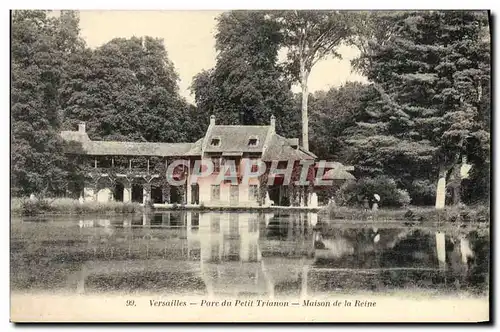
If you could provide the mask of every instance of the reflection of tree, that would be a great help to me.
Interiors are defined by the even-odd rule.
[[[471,244],[472,250],[474,253],[474,257],[468,260],[467,264],[469,269],[469,272],[466,280],[468,284],[476,288],[489,284],[488,275],[489,277],[490,247],[489,240],[488,236],[483,235],[481,236],[477,231],[473,231],[467,236]]]
[[[378,229],[366,228],[332,229],[316,242],[324,243],[324,249],[314,251],[312,237],[305,229],[303,219],[287,216],[271,219],[266,227],[266,216],[240,216],[239,222],[228,220],[222,225],[216,214],[213,225],[210,220],[198,214],[191,216],[191,231],[187,236],[185,218],[188,213],[174,212],[160,219],[158,215],[150,215],[150,225],[143,225],[142,215],[104,219],[81,220],[82,227],[69,228],[63,232],[54,232],[54,223],[37,223],[34,227],[23,231],[23,242],[14,239],[13,255],[17,257],[12,263],[17,285],[24,287],[42,287],[47,284],[45,277],[62,285],[54,278],[78,271],[82,263],[89,261],[102,267],[98,274],[114,273],[110,267],[117,265],[123,266],[116,277],[118,284],[133,277],[126,275],[133,265],[138,269],[133,276],[155,280],[156,275],[146,271],[145,266],[157,261],[160,267],[152,264],[148,271],[158,272],[159,267],[165,271],[179,272],[185,261],[198,268],[201,257],[200,240],[208,241],[206,249],[216,260],[202,262],[207,266],[211,266],[221,274],[211,281],[223,277],[217,284],[223,290],[227,282],[237,285],[248,285],[248,289],[259,287],[275,294],[290,295],[297,293],[301,285],[303,266],[310,266],[307,284],[312,290],[334,290],[338,288],[346,288],[376,290],[383,287],[400,288],[412,287],[435,288],[450,288],[471,287],[481,291],[488,285],[489,261],[489,237],[474,231],[467,235],[469,254],[463,257],[462,238],[447,233],[445,242],[446,264],[443,268],[437,263],[435,229]],[[111,279],[106,282],[107,275],[100,283],[110,285]],[[380,242],[374,242],[375,233],[380,235]],[[309,250],[316,256],[315,260],[309,259]],[[188,275],[179,274],[178,278],[192,278]],[[229,237],[221,238],[216,229]],[[239,262],[228,262],[237,257]],[[139,270],[145,270],[144,277]],[[195,233],[192,227],[199,228]]]
[[[374,231],[366,229],[355,229],[343,230],[337,229],[330,232],[328,237],[319,238],[325,249],[316,251],[315,268],[311,274],[314,286],[318,290],[342,288],[369,289],[376,289],[381,287],[402,288],[410,287],[427,288],[444,288],[455,289],[464,286],[473,286],[480,289],[487,283],[489,255],[489,245],[487,237],[481,237],[475,232],[469,234],[468,238],[472,246],[470,255],[462,239],[450,235],[446,236],[443,249],[445,253],[446,261],[444,265],[438,264],[435,234],[433,230],[416,229],[410,230],[387,229],[377,230],[376,234],[381,234],[381,239],[379,243],[374,244],[372,240]],[[464,257],[468,257],[466,267],[463,263]]]

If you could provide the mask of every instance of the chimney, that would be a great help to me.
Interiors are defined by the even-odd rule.
[[[271,128],[272,126],[273,131],[275,130],[276,124],[276,119],[274,115],[272,115],[271,117],[270,124]]]
[[[86,131],[86,126],[85,122],[80,122],[78,125],[78,132],[81,133],[85,133]]]
[[[297,138],[291,138],[289,139],[288,140],[288,141],[291,146],[292,147],[296,149],[299,147],[299,139]]]
[[[210,117],[210,126],[215,126],[215,117],[216,116],[212,115]]]

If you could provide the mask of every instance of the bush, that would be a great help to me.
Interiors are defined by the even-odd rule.
[[[379,205],[387,207],[399,207],[408,205],[411,201],[410,195],[406,190],[397,188],[395,180],[385,176],[379,176],[375,178],[362,178],[356,182],[346,182],[337,192],[335,196],[335,200],[338,205],[344,205],[351,206],[361,204],[364,196],[373,197],[374,194],[378,194],[381,198]]]
[[[28,216],[36,215],[39,214],[44,213],[51,212],[53,208],[51,206],[49,202],[45,200],[34,200],[26,199],[21,202],[21,214]]]
[[[428,180],[416,180],[411,183],[409,189],[412,199],[412,205],[423,205],[427,206],[430,205],[434,205],[436,197],[436,183],[432,181]]]
[[[93,201],[80,203],[78,200],[68,198],[46,199],[39,199],[35,200],[14,198],[11,202],[11,210],[13,214],[24,215],[29,216],[41,214],[91,214],[114,213],[133,213],[142,212],[143,208],[139,203],[107,202],[103,203]]]

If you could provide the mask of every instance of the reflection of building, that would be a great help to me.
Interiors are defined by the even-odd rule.
[[[105,280],[119,280],[115,283],[127,286],[126,280],[133,284],[138,280],[143,280],[145,276],[157,278],[162,274],[167,277],[191,280],[185,286],[189,288],[203,284],[203,290],[210,295],[244,296],[259,295],[271,297],[282,294],[299,293],[302,286],[301,277],[305,266],[313,261],[309,257],[313,251],[312,233],[307,225],[311,218],[304,214],[289,223],[284,218],[278,227],[283,240],[277,241],[273,231],[276,226],[272,214],[238,213],[183,213],[176,216],[169,214],[144,222],[143,218],[135,220],[124,219],[112,233],[104,233],[100,223],[81,222],[81,230],[89,234],[94,250],[94,258],[90,263],[85,263],[79,276],[78,289],[84,292],[86,283],[97,278]],[[155,279],[157,283],[166,287],[169,282]],[[90,229],[90,225],[96,226],[99,234]]]
[[[200,222],[198,231],[194,234],[188,234],[188,240],[191,246],[196,242],[200,242],[201,254],[201,269],[209,294],[231,296],[246,295],[265,295],[273,297],[275,293],[275,287],[284,283],[288,279],[292,284],[297,275],[296,270],[302,270],[304,261],[301,256],[289,257],[272,257],[277,253],[299,252],[306,253],[311,251],[313,241],[309,241],[309,250],[303,250],[291,251],[291,249],[301,242],[296,240],[292,234],[303,234],[299,224],[285,228],[285,237],[278,245],[273,238],[268,238],[268,228],[272,215],[245,213],[205,213],[200,215]]]
[[[158,214],[149,218],[124,216],[122,220],[81,220],[79,231],[91,249],[88,263],[84,264],[80,277],[80,290],[85,289],[85,281],[93,286],[107,284],[109,288],[140,286],[147,290],[164,289],[231,297],[259,295],[263,298],[284,297],[301,298],[320,292],[329,292],[341,289],[375,289],[412,286],[439,287],[465,278],[472,270],[467,267],[474,255],[470,240],[466,237],[457,238],[448,234],[419,229],[397,228],[335,228],[321,234],[312,227],[316,215],[312,213],[281,215],[249,213],[196,213],[179,212]]]

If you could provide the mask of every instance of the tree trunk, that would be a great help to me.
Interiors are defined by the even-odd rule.
[[[302,103],[301,107],[302,119],[302,144],[303,148],[307,151],[309,150],[308,131],[308,80],[309,72],[306,70],[304,61],[301,59],[300,70],[300,81],[302,93]]]
[[[444,209],[445,205],[446,191],[446,177],[447,171],[445,170],[441,170],[439,176],[436,192],[436,201],[435,208],[438,209]]]

